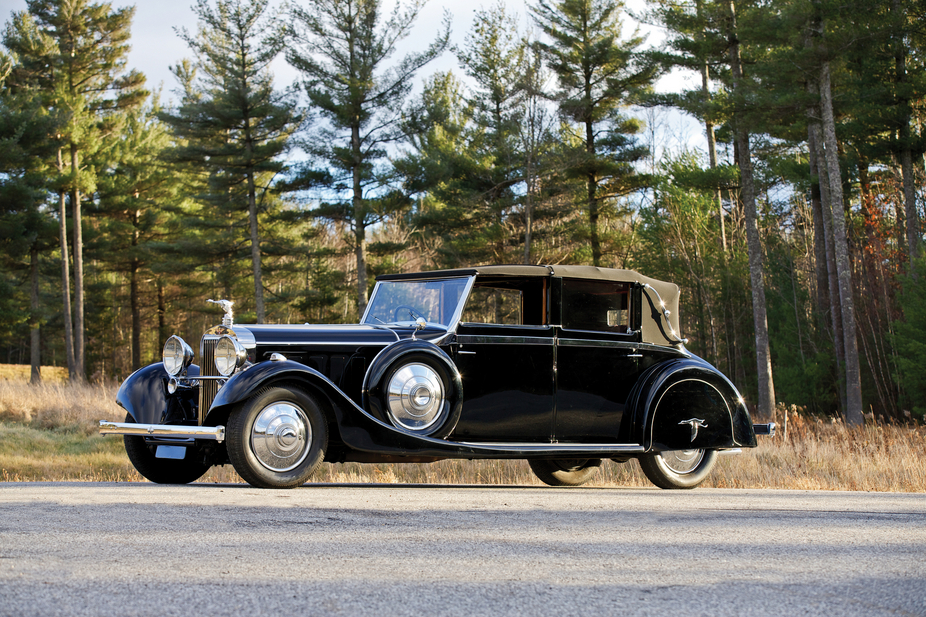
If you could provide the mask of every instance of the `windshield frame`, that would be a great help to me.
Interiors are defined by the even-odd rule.
[[[456,276],[430,277],[424,276],[420,278],[384,281],[377,281],[359,323],[365,325],[393,327],[414,327],[414,322],[392,322],[380,323],[376,320],[367,321],[376,297],[385,283],[393,284],[410,283],[423,283],[467,279],[460,296],[460,300],[453,313],[449,324],[445,326],[437,322],[428,321],[428,326],[438,327],[444,329],[448,332],[454,332],[459,323],[466,303],[475,281],[476,275],[467,276]]]

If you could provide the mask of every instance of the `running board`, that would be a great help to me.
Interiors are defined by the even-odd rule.
[[[467,442],[445,442],[449,445],[465,448],[473,454],[482,456],[493,455],[549,455],[557,457],[596,457],[605,457],[644,453],[644,447],[636,444],[617,444],[543,443]]]

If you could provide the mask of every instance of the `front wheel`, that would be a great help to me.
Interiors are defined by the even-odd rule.
[[[193,482],[201,477],[212,467],[204,461],[200,450],[194,446],[185,448],[184,459],[164,458],[157,458],[156,453],[157,445],[149,445],[143,436],[125,435],[124,442],[126,453],[130,461],[139,474],[152,482],[162,484],[187,484]],[[131,415],[126,415],[125,423],[135,422]]]
[[[285,387],[270,387],[263,390],[236,406],[230,415],[227,430],[227,446],[229,458],[238,474],[251,485],[261,488],[292,488],[305,483],[323,460],[328,441],[328,429],[325,417],[313,399],[302,390]]]
[[[664,489],[692,489],[704,482],[711,471],[716,461],[717,454],[716,450],[691,449],[687,450],[667,451],[650,454],[639,458],[640,465],[643,472],[650,481],[657,486]]]
[[[578,486],[586,483],[595,475],[601,463],[601,459],[550,460],[542,459],[532,459],[527,461],[534,474],[543,482],[551,486],[561,487],[566,486]]]

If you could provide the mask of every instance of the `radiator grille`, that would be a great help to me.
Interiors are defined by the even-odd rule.
[[[218,373],[215,367],[214,356],[215,348],[220,337],[207,335],[202,338],[200,349],[201,363],[200,367],[201,375],[206,376],[217,376]],[[216,396],[219,386],[219,381],[212,379],[200,381],[199,398],[199,417],[198,424],[203,425],[207,413]]]

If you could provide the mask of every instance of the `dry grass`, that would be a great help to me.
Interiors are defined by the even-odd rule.
[[[29,365],[22,365],[0,364],[0,380],[6,380],[27,381],[30,379],[31,369]],[[60,382],[65,382],[68,378],[67,367],[56,367],[42,366],[40,370],[43,381]]]
[[[723,456],[704,487],[717,487],[926,492],[926,428],[871,424],[850,430],[838,422],[808,419],[793,413],[789,415],[789,437],[759,438],[759,447],[735,456]],[[101,437],[95,433],[100,419],[122,420],[124,413],[114,402],[116,387],[100,385],[75,386],[64,383],[48,383],[35,388],[27,385],[28,371],[23,378],[12,380],[0,378],[0,481],[66,480],[141,481],[125,456],[120,437]],[[363,464],[351,463],[323,465],[313,478],[314,482],[353,483],[507,484],[540,485],[524,461],[469,461],[447,460],[429,464]],[[592,485],[635,487],[651,486],[635,461],[623,464],[605,462]],[[201,481],[208,482],[241,482],[231,466],[213,468]]]
[[[29,384],[26,380],[0,379],[0,421],[26,424],[35,428],[54,429],[64,429],[89,435],[96,432],[99,420],[123,420],[126,414],[115,402],[116,387],[111,385],[93,384],[73,385],[65,381],[47,381],[35,387]]]

